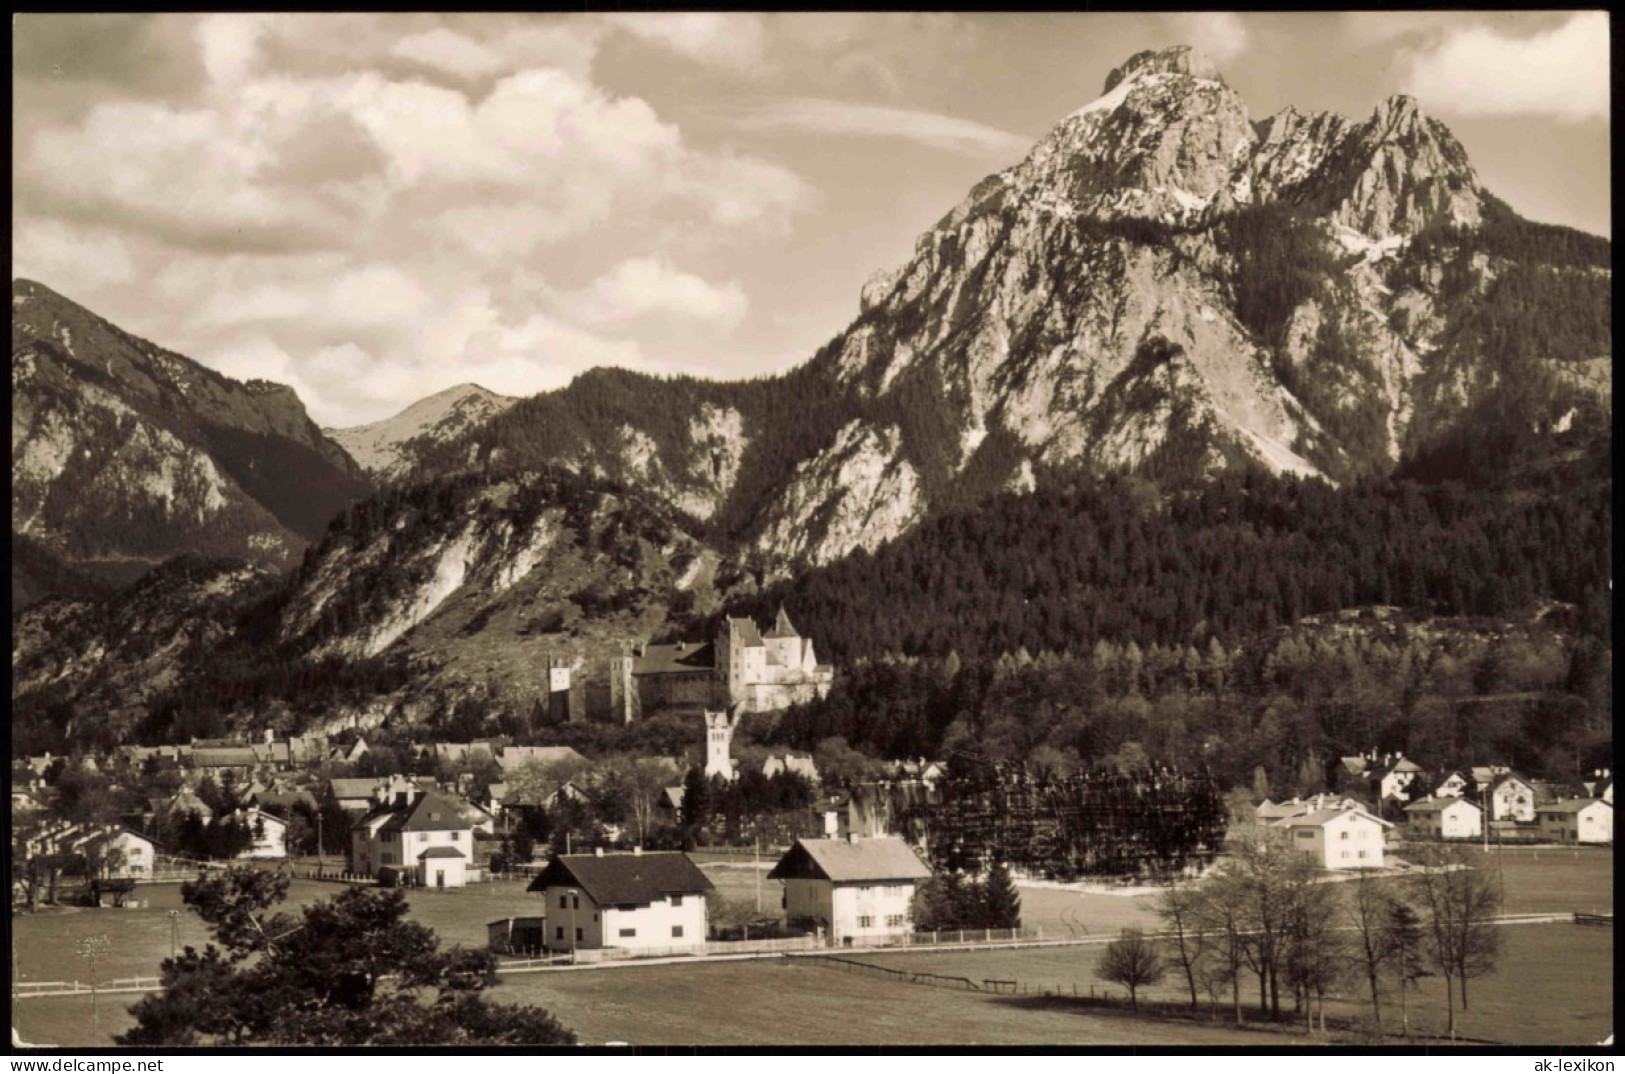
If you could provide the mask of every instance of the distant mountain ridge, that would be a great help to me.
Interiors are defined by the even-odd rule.
[[[499,395],[475,384],[460,384],[421,399],[389,418],[360,426],[324,429],[324,433],[343,448],[360,467],[378,479],[389,480],[410,476],[422,451],[429,445],[452,440],[513,405],[518,398]]]
[[[420,456],[423,475],[556,463],[649,490],[711,527],[714,537],[779,567],[830,563],[859,547],[872,550],[933,514],[1073,468],[1183,481],[1246,466],[1344,481],[1379,472],[1494,413],[1512,423],[1551,422],[1582,402],[1609,406],[1611,244],[1594,236],[1524,221],[1483,188],[1458,140],[1407,96],[1384,100],[1365,121],[1289,109],[1256,123],[1211,62],[1187,47],[1137,54],[1111,73],[1102,96],[1064,119],[1018,164],[983,181],[918,241],[913,258],[864,286],[857,318],[805,365],[782,377],[733,385],[596,370],[561,390],[532,398]]]
[[[12,534],[30,540],[30,562],[20,565],[14,550],[13,573],[33,580],[25,600],[54,591],[48,579],[61,573],[40,566],[50,558],[69,571],[120,583],[172,556],[189,553],[232,556],[275,570],[287,569],[341,508],[372,491],[367,477],[311,420],[292,388],[263,381],[237,382],[181,355],[131,335],[37,282],[16,279],[12,299]]]

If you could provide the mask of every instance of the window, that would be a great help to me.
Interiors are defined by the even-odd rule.
[[[562,926],[556,927],[555,938],[561,941],[564,937],[564,931]]]
[[[858,927],[864,929],[868,929],[873,927],[873,919],[872,915],[861,915],[858,919]]]
[[[1301,829],[1296,832],[1297,838],[1304,839],[1311,839],[1315,836],[1311,830]]]
[[[672,938],[682,938],[684,935],[684,926],[680,925],[674,925],[672,928]]]
[[[599,914],[596,912],[594,912],[593,917],[593,922],[598,924],[599,920]]]
[[[571,895],[572,909],[580,909],[579,899],[579,895]]]
[[[1349,831],[1344,831],[1340,833],[1340,839],[1345,840],[1349,839]]]
[[[900,927],[905,925],[905,915],[901,914],[890,914],[885,918],[887,927]]]
[[[1358,857],[1361,859],[1367,859],[1367,851],[1361,849],[1358,853]]]
[[[636,928],[623,928],[618,931],[618,936],[622,938],[635,938],[636,934]]]
[[[1350,856],[1350,852],[1346,850],[1342,850],[1340,856],[1343,859],[1348,859]]]
[[[567,897],[561,893],[560,898],[559,906],[562,910],[568,908]]]
[[[584,939],[584,930],[580,927],[575,927],[575,939],[579,942]]]
[[[677,908],[683,906],[683,896],[679,894],[675,894],[670,897],[670,903],[672,907]]]

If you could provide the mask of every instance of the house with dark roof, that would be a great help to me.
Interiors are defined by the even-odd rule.
[[[715,647],[709,643],[679,642],[670,644],[648,644],[635,652],[630,673],[639,713],[661,708],[705,708],[719,703],[722,697],[722,685],[716,674]]]
[[[464,887],[474,854],[473,827],[462,802],[441,792],[420,790],[404,793],[382,803],[361,817],[351,829],[350,871],[425,887]]]
[[[692,947],[705,943],[707,932],[707,895],[714,885],[685,853],[677,852],[635,852],[627,853],[555,856],[527,889],[542,894],[545,910],[545,946],[553,952],[603,948],[650,950]]]
[[[799,839],[766,876],[784,882],[784,906],[789,924],[818,929],[833,943],[848,945],[912,932],[911,902],[918,883],[932,876],[932,871],[906,842],[896,837],[867,838],[851,837],[847,839]]]

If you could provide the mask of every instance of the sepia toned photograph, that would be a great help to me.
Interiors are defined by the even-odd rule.
[[[10,1050],[39,1058],[326,1049],[384,1066],[400,1051],[1022,1049],[1203,1053],[1611,1051],[1614,1039],[1610,14],[1601,10],[1256,13],[586,12],[18,14],[13,15]]]

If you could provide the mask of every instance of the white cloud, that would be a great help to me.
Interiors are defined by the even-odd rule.
[[[200,20],[197,31],[205,67],[215,83],[228,89],[240,83],[247,76],[257,57],[259,39],[265,26],[265,17],[260,14],[211,14]]]
[[[750,13],[672,12],[668,13],[631,13],[606,16],[611,25],[627,32],[646,43],[661,47],[698,62],[742,69],[762,62],[764,49],[764,29],[762,16]]]
[[[1549,32],[1522,38],[1505,36],[1485,27],[1476,26],[1450,33],[1431,49],[1405,53],[1406,73],[1402,87],[1430,109],[1466,115],[1518,115],[1545,116],[1568,122],[1609,119],[1610,112],[1610,31],[1608,14],[1594,11],[1576,14],[1565,24]]]
[[[390,49],[393,55],[468,79],[486,76],[500,69],[504,64],[503,56],[470,37],[442,27],[402,38]]]
[[[126,242],[117,234],[104,229],[71,226],[61,221],[37,218],[23,218],[15,223],[13,238],[14,274],[42,282],[69,281],[88,290],[132,282],[136,277],[136,271]]]
[[[1237,14],[1229,12],[1203,12],[1171,16],[1185,42],[1203,53],[1221,66],[1236,59],[1247,47],[1249,34],[1246,25]]]
[[[819,98],[792,98],[747,113],[737,121],[741,129],[898,138],[935,148],[979,157],[1018,156],[1029,150],[1032,140],[969,120],[922,111],[876,106]]]
[[[657,259],[644,257],[624,260],[580,292],[563,297],[563,309],[574,318],[590,325],[621,325],[640,318],[653,317],[708,323],[725,332],[732,329],[743,319],[749,304],[741,286],[735,280],[716,286],[695,275],[677,270]]]

